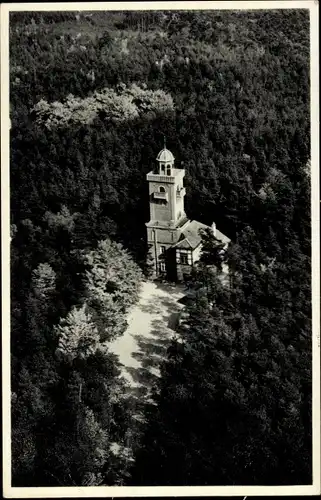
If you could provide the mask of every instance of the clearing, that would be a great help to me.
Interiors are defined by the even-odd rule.
[[[136,418],[143,418],[142,411],[145,404],[150,402],[150,391],[159,376],[159,366],[165,356],[168,345],[174,334],[174,330],[178,315],[183,306],[179,301],[184,297],[184,286],[145,281],[142,285],[139,301],[132,309],[127,318],[128,326],[123,335],[110,344],[110,350],[117,355],[122,366],[122,376],[126,379],[128,386],[128,393],[135,401]]]

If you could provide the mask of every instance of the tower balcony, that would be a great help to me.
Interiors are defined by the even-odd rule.
[[[168,193],[166,192],[154,192],[153,195],[154,199],[156,199],[168,201]]]
[[[186,193],[186,189],[184,187],[182,188],[176,192],[177,198],[181,199],[182,198],[184,197]]]
[[[170,183],[172,184],[175,183],[175,177],[173,176],[160,175],[151,172],[147,174],[147,181],[151,182]]]

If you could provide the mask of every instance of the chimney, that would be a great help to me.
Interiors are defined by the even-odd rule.
[[[213,233],[214,237],[216,237],[216,225],[214,221],[211,226]]]

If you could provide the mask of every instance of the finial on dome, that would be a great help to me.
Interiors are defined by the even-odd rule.
[[[164,134],[164,149],[166,149],[166,137]]]

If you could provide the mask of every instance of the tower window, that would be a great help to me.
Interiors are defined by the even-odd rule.
[[[165,193],[165,188],[162,186],[159,187],[159,192],[164,193]]]

